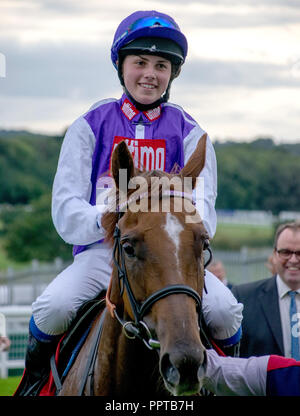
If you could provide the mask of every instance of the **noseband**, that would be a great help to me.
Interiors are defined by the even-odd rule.
[[[117,269],[120,290],[120,294],[122,297],[125,286],[127,293],[131,308],[134,317],[134,321],[124,321],[117,313],[115,305],[112,304],[109,299],[109,289],[106,300],[108,305],[113,312],[114,315],[122,326],[125,334],[128,338],[140,338],[149,349],[160,349],[160,343],[152,338],[151,332],[146,324],[143,320],[144,317],[155,303],[161,299],[174,294],[185,294],[193,298],[196,303],[196,308],[198,315],[198,321],[199,329],[201,328],[202,310],[202,301],[200,295],[192,288],[186,285],[169,285],[151,294],[147,299],[140,303],[136,299],[131,288],[128,278],[125,262],[125,254],[121,242],[121,233],[117,222],[113,236],[114,240],[113,255],[113,261]],[[212,260],[212,253],[210,249],[208,240],[205,240],[204,249],[209,251],[209,258],[204,267]],[[186,197],[186,195],[181,195],[182,197]],[[121,214],[119,214],[119,219],[121,218]],[[169,195],[174,197],[174,194]]]

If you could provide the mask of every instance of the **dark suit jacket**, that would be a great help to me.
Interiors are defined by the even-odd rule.
[[[234,285],[232,292],[240,303],[244,304],[242,327],[242,336],[240,348],[240,356],[244,357],[273,354],[284,355],[282,330],[281,325],[276,278],[274,275],[273,277],[255,282],[238,285]]]

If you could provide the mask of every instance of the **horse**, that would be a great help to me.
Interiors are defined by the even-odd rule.
[[[205,371],[206,361],[205,348],[200,336],[201,314],[201,302],[204,285],[204,251],[208,243],[208,235],[192,200],[192,192],[184,192],[172,189],[168,191],[160,189],[155,199],[155,210],[149,210],[153,179],[178,179],[182,184],[185,178],[191,178],[191,188],[195,187],[196,179],[205,165],[206,138],[205,134],[199,141],[197,147],[186,165],[176,175],[159,171],[142,172],[135,168],[132,156],[124,141],[118,144],[112,155],[111,174],[115,181],[119,203],[115,212],[107,210],[102,219],[102,224],[113,247],[112,275],[106,298],[106,307],[103,313],[94,320],[89,334],[76,360],[64,381],[59,396],[92,395],[122,397],[130,395],[137,397],[151,396],[156,397],[199,395]],[[119,173],[122,168],[127,175],[127,185],[136,177],[142,178],[147,185],[146,191],[128,189],[126,201],[121,203]],[[93,379],[89,387],[84,376],[87,372],[87,362],[91,357],[91,350],[95,351],[93,359]],[[169,213],[162,210],[164,199],[169,199]],[[144,210],[136,210],[137,203],[144,204]],[[181,203],[182,210],[177,209],[178,203]]]

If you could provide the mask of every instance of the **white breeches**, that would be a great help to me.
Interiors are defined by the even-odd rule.
[[[111,272],[111,267],[109,261],[111,257],[111,251],[106,244],[95,244],[90,248],[76,255],[72,264],[65,269],[56,277],[36,300],[32,305],[33,315],[35,323],[39,330],[48,335],[58,335],[64,333],[68,328],[70,324],[79,308],[84,302],[93,298],[103,289],[107,288],[109,283]],[[206,271],[205,281],[208,294],[203,291],[203,300],[202,305],[204,318],[211,332],[211,334],[215,339],[224,340],[233,337],[241,326],[243,305],[236,302],[235,298],[231,292],[218,278],[208,271]]]
[[[56,335],[64,333],[68,328],[76,313],[82,304],[98,295],[102,289],[106,289],[109,283],[111,271],[109,263],[108,252],[110,252],[105,244],[98,244],[76,255],[73,262],[54,279],[32,305],[33,316],[36,326],[44,333],[50,335]]]

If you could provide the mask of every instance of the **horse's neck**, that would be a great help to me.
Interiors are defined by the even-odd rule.
[[[120,396],[130,394],[135,394],[149,392],[149,388],[156,392],[159,375],[158,374],[158,356],[156,352],[150,351],[147,348],[141,341],[129,339],[124,336],[121,326],[117,320],[112,318],[108,315],[105,320],[95,368],[95,395],[111,395]]]

